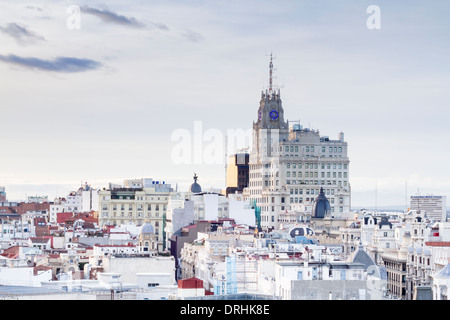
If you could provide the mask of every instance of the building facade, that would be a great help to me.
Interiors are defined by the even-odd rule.
[[[446,203],[446,196],[411,196],[410,201],[410,209],[412,210],[425,211],[429,219],[433,219],[438,222],[446,222],[446,210],[447,212]]]
[[[272,90],[272,71],[273,65],[271,58],[270,67],[270,88],[261,94],[260,104],[257,114],[257,121],[253,123],[253,140],[252,149],[249,159],[249,186],[244,190],[247,198],[261,208],[261,220],[263,228],[270,229],[276,226],[278,212],[283,211],[298,203],[312,203],[319,194],[321,186],[330,202],[330,214],[334,216],[350,211],[350,194],[348,146],[343,133],[339,133],[337,141],[325,136],[320,136],[319,131],[303,127],[298,122],[290,125],[289,120],[285,122],[280,90]]]
[[[238,153],[228,157],[226,183],[226,195],[237,192],[242,193],[243,189],[248,186],[249,178],[249,153]]]
[[[158,247],[159,251],[163,250],[163,243],[164,234],[163,225],[168,203],[170,196],[173,191],[170,184],[154,183],[148,183],[153,181],[150,179],[145,179],[144,183],[136,186],[132,186],[125,184],[125,186],[112,186],[108,189],[99,191],[99,226],[109,225],[116,226],[127,224],[134,224],[140,226],[146,221],[151,224],[158,239]]]

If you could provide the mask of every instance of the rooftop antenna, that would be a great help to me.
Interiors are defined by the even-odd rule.
[[[408,208],[408,200],[407,185],[407,179],[405,182],[405,199],[406,211]]]
[[[272,52],[270,55],[269,73],[269,94],[272,94],[273,88],[273,59],[275,59],[275,56],[274,58]]]
[[[228,136],[226,133],[225,138],[225,167],[224,165],[225,173],[225,189],[227,186],[227,171],[228,155]]]
[[[376,176],[375,187],[375,212],[377,212],[377,178]]]

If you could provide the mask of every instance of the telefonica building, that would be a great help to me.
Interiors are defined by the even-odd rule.
[[[289,210],[303,210],[308,206],[312,208],[323,188],[322,196],[328,199],[330,206],[326,213],[329,217],[338,217],[350,211],[351,205],[350,199],[351,195],[349,180],[349,159],[347,153],[348,146],[343,133],[339,133],[337,139],[333,140],[326,136],[320,136],[319,131],[303,127],[297,122],[290,122],[284,119],[284,111],[279,89],[272,89],[272,79],[273,63],[271,55],[269,67],[269,87],[261,93],[260,105],[257,111],[257,120],[253,124],[253,139],[249,162],[249,185],[243,192],[245,197],[261,210],[261,227],[266,230],[276,228],[278,215]]]

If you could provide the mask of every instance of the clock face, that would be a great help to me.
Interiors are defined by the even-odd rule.
[[[272,120],[276,120],[278,117],[278,112],[276,110],[272,110],[270,113],[270,117]]]

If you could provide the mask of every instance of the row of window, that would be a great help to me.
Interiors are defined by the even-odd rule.
[[[148,204],[147,206],[147,210],[151,211],[153,209],[152,208],[156,211],[160,211],[160,205],[158,204]],[[144,209],[144,205],[142,204],[138,204],[137,203],[136,208],[138,211],[142,211]],[[120,210],[124,211],[126,206],[125,204],[122,204],[121,203],[119,211]],[[133,209],[133,205],[129,203],[127,207],[129,211],[132,211]],[[103,203],[102,210],[108,210],[108,205]],[[112,210],[117,210],[118,206],[114,204],[112,206]],[[166,209],[166,205],[161,205],[162,210],[165,211]]]
[[[263,222],[267,222],[272,221],[270,222],[275,222],[275,216],[273,215],[263,215],[265,214],[261,215],[261,221]],[[267,212],[271,210],[271,212],[275,212],[275,208],[273,205],[272,207],[266,206],[262,206],[262,210],[263,212]],[[343,206],[340,206],[336,209],[341,213],[342,213],[344,209]],[[335,206],[330,206],[330,212],[333,213],[336,211],[335,208]],[[282,211],[286,209],[286,207],[282,206],[281,209]],[[298,202],[296,203],[300,203],[302,202]],[[271,219],[268,218],[271,217]]]
[[[307,162],[303,164],[303,163],[301,162],[296,162],[288,163],[290,162],[286,163],[286,168],[289,169],[292,167],[294,169],[299,168],[297,169],[301,169],[304,164],[304,168],[306,169],[316,169],[320,168],[318,163],[311,163]],[[342,167],[345,171],[348,167],[348,165],[347,164],[337,163],[320,163],[320,167],[322,169],[342,169]]]
[[[160,216],[158,212],[157,212],[153,215],[149,214],[151,213],[144,214],[142,213],[138,213],[135,215],[131,212],[130,211],[127,215],[123,212],[118,213],[116,212],[112,212],[112,217],[130,217],[141,218],[145,217],[150,218],[160,218]],[[107,211],[103,211],[102,213],[102,217],[109,217],[109,213]]]
[[[347,172],[321,172],[320,174],[321,178],[331,178],[331,177],[336,178],[347,178]],[[294,177],[302,177],[302,173],[300,170],[299,172],[293,171],[287,171],[286,173],[286,177],[290,178],[291,176]],[[319,173],[317,172],[310,172],[306,171],[305,173],[304,171],[304,177],[307,178],[311,177],[311,178],[315,177],[317,178]]]
[[[321,180],[286,180],[286,184],[289,185],[336,185],[339,187],[345,187],[349,186],[347,181],[327,180],[329,181]]]
[[[306,195],[318,195],[319,193],[319,189],[301,189],[294,188],[290,189],[290,195],[297,195],[297,194],[301,195],[305,194]],[[333,189],[324,189],[324,194],[330,196],[334,196],[335,192],[335,190]]]
[[[334,146],[335,147],[329,146],[328,148],[328,152],[331,153],[342,153],[343,149],[339,146],[340,147]],[[290,146],[286,145],[285,148],[285,152],[298,152],[299,150],[299,146]],[[305,146],[305,152],[313,152],[315,151],[315,147],[313,146]],[[321,148],[321,152],[324,153],[325,153],[327,149],[326,146],[322,146]]]
[[[102,200],[104,200],[104,201],[113,199],[120,200],[129,200],[150,201],[157,201],[155,200],[162,201],[167,201],[168,199],[168,197],[151,197],[147,196],[147,197],[142,196],[138,196],[136,197],[133,195],[111,195],[111,197],[107,196],[102,196]]]

